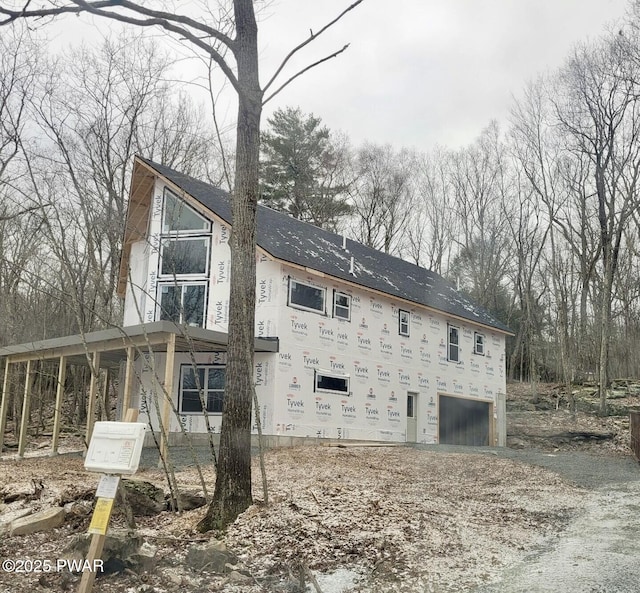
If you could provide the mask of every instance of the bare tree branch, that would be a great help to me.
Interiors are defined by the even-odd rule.
[[[282,91],[286,87],[291,83],[297,78],[305,73],[311,69],[331,59],[336,57],[345,51],[350,46],[347,43],[344,47],[330,55],[327,56],[307,66],[292,76],[287,80],[264,100],[262,104],[264,105]]]
[[[212,28],[197,22],[190,18],[160,11],[153,11],[126,0],[102,0],[95,2],[87,2],[83,0],[71,0],[75,6],[70,5],[52,8],[28,10],[29,1],[21,11],[11,10],[0,6],[0,15],[7,15],[5,19],[0,21],[0,26],[8,24],[22,18],[40,18],[48,16],[58,16],[62,14],[78,14],[86,12],[128,24],[144,27],[158,26],[187,40],[207,53],[218,65],[237,91],[238,83],[236,75],[219,52],[210,44],[194,33],[191,29],[203,32],[221,42],[232,50],[236,55],[237,43],[226,35]],[[107,8],[124,8],[138,14],[144,15],[149,18],[137,18],[109,10],[103,10]]]
[[[291,58],[298,52],[320,36],[324,32],[340,20],[349,12],[359,5],[364,0],[356,0],[334,19],[323,27],[321,28],[319,32],[314,34],[310,29],[310,37],[292,49],[283,60],[271,78],[263,89],[265,93],[274,82]],[[305,69],[290,79],[268,98],[276,95],[280,90],[295,78],[312,67],[324,61],[341,53],[349,46],[347,45],[341,50],[323,60],[316,63]],[[267,102],[265,100],[263,104]]]

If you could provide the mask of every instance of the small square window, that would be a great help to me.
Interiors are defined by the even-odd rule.
[[[333,317],[334,317],[350,321],[351,307],[351,296],[342,292],[334,291],[333,313]]]
[[[409,337],[410,333],[410,312],[403,310],[399,310],[399,335]]]
[[[448,328],[448,360],[452,362],[460,362],[459,332],[459,328],[455,326],[449,325]]]
[[[485,337],[482,333],[475,332],[474,337],[474,353],[480,355],[485,355]]]
[[[198,366],[194,369],[193,365],[182,365],[181,370],[181,377],[179,393],[180,397],[180,413],[202,413],[203,409],[202,402],[206,402],[207,413],[221,414],[223,408],[225,381],[225,367],[219,366]]]

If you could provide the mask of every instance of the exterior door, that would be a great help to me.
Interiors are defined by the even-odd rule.
[[[414,392],[407,392],[407,418],[406,441],[409,442],[417,442],[417,404],[418,394]]]

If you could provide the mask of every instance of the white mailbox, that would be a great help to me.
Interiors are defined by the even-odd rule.
[[[86,470],[110,474],[133,474],[137,471],[143,446],[146,424],[133,422],[111,422],[104,421],[95,423],[84,465]]]

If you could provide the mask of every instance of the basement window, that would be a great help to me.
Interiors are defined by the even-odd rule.
[[[319,392],[338,393],[344,395],[350,395],[349,386],[349,376],[343,375],[338,375],[316,370],[315,373],[315,392]]]
[[[289,283],[288,305],[295,308],[316,312],[323,314],[325,313],[325,307],[326,289],[301,282],[290,278]]]

